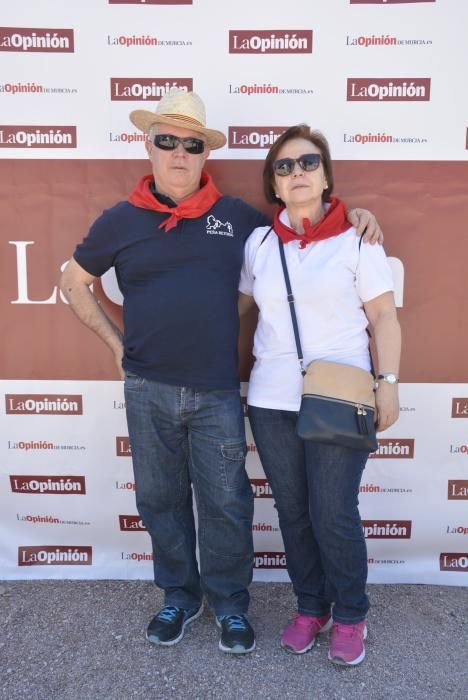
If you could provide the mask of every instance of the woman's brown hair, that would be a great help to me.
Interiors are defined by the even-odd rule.
[[[306,124],[299,124],[289,128],[281,134],[271,147],[268,153],[264,164],[263,175],[263,189],[267,202],[285,204],[276,196],[273,184],[274,178],[273,163],[277,160],[277,156],[284,144],[293,139],[301,138],[309,141],[317,147],[321,156],[321,160],[328,186],[322,193],[322,201],[325,202],[329,201],[334,185],[330,151],[328,142],[324,135],[318,130],[313,130]]]

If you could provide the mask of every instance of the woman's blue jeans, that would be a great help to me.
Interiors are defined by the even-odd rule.
[[[153,543],[155,583],[165,591],[165,604],[185,608],[199,607],[204,593],[216,615],[246,613],[249,602],[248,587],[252,579],[253,561],[252,521],[253,517],[253,494],[245,469],[246,444],[244,420],[239,391],[202,391],[151,381],[128,373],[125,382],[126,409],[135,478],[137,508]],[[196,556],[196,535],[192,499],[192,485],[197,504],[200,570]]]
[[[329,613],[333,602],[333,620],[345,624],[353,624],[365,618],[369,605],[365,590],[367,575],[367,552],[358,507],[358,496],[361,477],[369,453],[340,447],[303,441],[296,434],[297,413],[293,412],[249,406],[249,418],[254,438],[263,467],[270,484],[278,513],[280,526],[285,548],[288,570],[298,602],[298,612],[303,615],[318,617]]]

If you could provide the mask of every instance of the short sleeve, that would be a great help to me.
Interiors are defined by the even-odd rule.
[[[252,256],[251,251],[254,238],[252,234],[247,241],[244,248],[244,255],[239,284],[239,291],[246,295],[253,296],[253,280],[254,282],[251,260]]]
[[[257,228],[272,224],[271,223],[271,219],[266,215],[260,211],[256,209],[250,205],[248,205],[250,212],[250,218],[251,230],[252,232]]]
[[[99,277],[113,266],[116,253],[115,244],[115,236],[113,236],[108,213],[104,212],[92,225],[87,235],[83,240],[76,248],[73,256],[76,261],[85,271],[94,276]]]
[[[256,229],[271,224],[271,219],[260,211],[256,209],[245,201],[240,199],[234,200],[237,207],[241,208],[243,217],[243,225],[244,229],[243,231],[244,239],[247,240]]]
[[[253,296],[254,275],[253,269],[256,255],[260,246],[265,238],[265,234],[272,228],[268,226],[264,226],[255,229],[247,240],[244,249],[244,256],[240,279],[239,286],[239,291],[249,296]]]
[[[359,252],[359,257],[356,275],[356,283],[359,296],[363,302],[367,302],[379,296],[384,293],[394,290],[394,285],[392,272],[387,257],[383,248],[380,244],[376,244],[362,243]]]

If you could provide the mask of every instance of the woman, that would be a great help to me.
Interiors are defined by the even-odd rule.
[[[365,657],[366,617],[369,605],[366,593],[367,555],[358,507],[359,487],[368,452],[300,440],[296,433],[297,413],[300,407],[302,382],[279,251],[278,236],[283,243],[295,304],[305,362],[320,359],[371,369],[366,328],[370,323],[376,346],[379,377],[375,395],[377,428],[380,432],[394,423],[399,415],[398,382],[400,331],[394,303],[392,276],[382,247],[361,242],[347,220],[344,205],[332,196],[333,178],[329,146],[323,135],[303,124],[286,129],[271,148],[264,163],[264,191],[268,201],[280,203],[272,231],[265,227],[256,229],[247,241],[240,285],[240,314],[256,303],[260,313],[254,341],[255,362],[249,384],[248,402],[249,417],[258,452],[276,503],[290,577],[299,603],[296,617],[282,632],[281,646],[294,653],[304,653],[312,647],[317,634],[331,628],[329,659],[338,664],[357,665]]]

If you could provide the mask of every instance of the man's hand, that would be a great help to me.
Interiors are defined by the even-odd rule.
[[[356,229],[359,236],[365,231],[363,239],[364,242],[373,244],[377,243],[382,244],[384,239],[382,231],[374,215],[368,210],[359,208],[355,208],[348,211],[348,219],[350,222]]]

